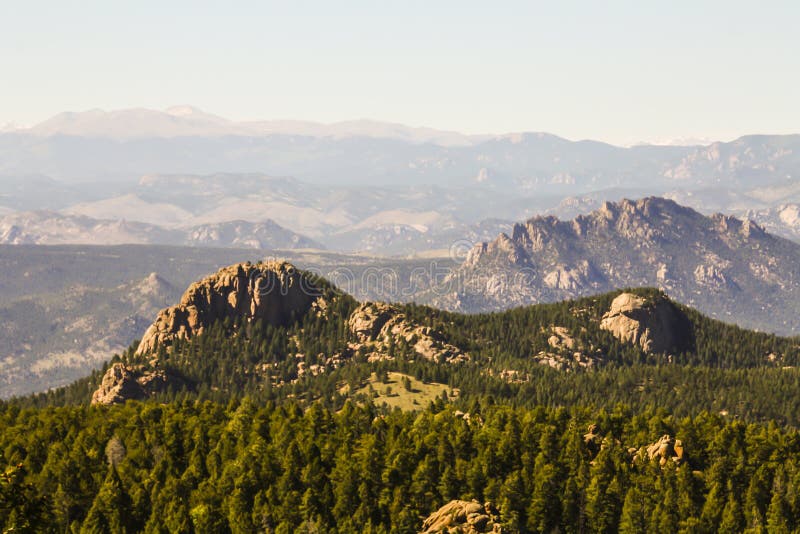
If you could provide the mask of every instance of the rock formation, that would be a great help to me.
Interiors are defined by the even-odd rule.
[[[600,282],[602,278],[588,261],[584,260],[573,266],[560,264],[556,265],[554,269],[546,274],[543,279],[544,285],[550,288],[571,291],[578,291],[583,288],[590,287],[594,284]]]
[[[161,391],[165,391],[170,383],[174,383],[174,377],[170,377],[162,370],[153,370],[147,371],[140,367],[133,367],[120,363],[115,363],[106,372],[99,387],[92,395],[91,404],[102,404],[106,405],[122,403],[128,400],[141,400]]]
[[[681,440],[677,440],[668,435],[664,435],[658,441],[646,447],[647,456],[651,461],[657,459],[662,466],[671,460],[677,464],[683,463],[686,459],[686,455],[684,446]]]
[[[414,324],[394,306],[384,303],[364,303],[353,312],[349,319],[349,328],[358,341],[354,349],[364,348],[372,352],[371,359],[384,359],[390,356],[387,353],[390,343],[403,340],[410,345],[418,356],[431,361],[453,363],[468,360],[468,356],[456,347],[446,342],[439,333],[430,328]]]
[[[586,346],[573,336],[567,327],[551,325],[547,331],[551,334],[547,340],[550,350],[540,352],[533,356],[534,360],[543,365],[547,365],[556,369],[569,371],[573,369],[591,367],[602,359],[602,354],[591,346]]]
[[[320,294],[320,289],[312,285],[303,273],[287,262],[273,262],[254,264],[248,262],[227,267],[208,277],[191,285],[183,295],[179,304],[162,310],[144,335],[137,350],[138,355],[151,353],[160,345],[169,345],[173,339],[189,338],[198,334],[214,322],[227,319],[251,320],[261,320],[274,325],[285,324],[307,312]]]
[[[751,221],[718,215],[710,217],[666,199],[653,197],[604,203],[597,210],[570,220],[560,220],[551,216],[537,216],[514,226],[511,232],[500,235],[492,241],[475,245],[460,266],[434,286],[414,295],[414,301],[450,310],[472,313],[494,311],[544,302],[554,302],[632,287],[654,287],[664,290],[675,300],[692,306],[709,315],[750,328],[793,333],[800,327],[798,308],[800,297],[800,245],[772,236]],[[775,310],[791,310],[776,321]]]
[[[634,462],[651,461],[657,461],[662,468],[671,462],[676,465],[680,465],[688,461],[688,457],[683,442],[674,438],[669,435],[664,435],[655,442],[639,449],[630,447],[629,452],[633,457]]]
[[[662,468],[670,462],[676,465],[681,465],[689,460],[683,442],[668,435],[664,435],[655,442],[639,448],[630,446],[627,450],[634,464],[650,461],[657,461]],[[592,424],[588,427],[588,431],[583,437],[585,445],[590,457],[594,458],[608,443],[608,439],[596,424]],[[621,445],[620,441],[614,440],[616,444]]]
[[[467,501],[455,500],[446,504],[427,518],[423,524],[421,534],[447,533],[460,534],[502,533],[502,529],[499,523],[499,513],[492,503],[488,502],[482,505],[475,501]]]
[[[229,266],[191,285],[183,295],[179,304],[159,311],[155,322],[146,330],[135,355],[145,357],[154,355],[158,346],[168,346],[176,339],[190,338],[200,334],[214,322],[228,319],[243,321],[261,320],[274,325],[284,325],[306,313],[317,303],[324,309],[320,296],[322,291],[303,274],[286,261],[254,264],[246,263]],[[163,390],[177,379],[158,369],[147,370],[144,365],[135,367],[117,362],[108,369],[92,398],[92,404],[114,404],[130,399],[142,399]],[[152,275],[147,280],[158,282],[157,275]],[[151,360],[149,365],[157,365],[157,361]]]
[[[686,347],[690,340],[690,331],[687,318],[665,297],[649,299],[627,292],[621,294],[614,299],[609,310],[602,317],[600,328],[609,331],[621,341],[639,345],[646,353],[668,353],[678,351]]]

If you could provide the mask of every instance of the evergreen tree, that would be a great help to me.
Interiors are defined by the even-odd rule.
[[[619,533],[628,534],[637,534],[647,532],[649,507],[644,495],[635,485],[627,490],[621,514]]]
[[[134,531],[134,520],[132,516],[131,501],[113,464],[109,468],[106,477],[95,498],[81,528],[81,534],[123,534]]]
[[[557,530],[561,516],[561,490],[558,473],[555,467],[547,462],[545,453],[541,452],[536,458],[533,471],[533,488],[527,512],[527,527],[532,532],[548,533]]]

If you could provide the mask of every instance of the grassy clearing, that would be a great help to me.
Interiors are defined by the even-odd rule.
[[[442,397],[443,393],[447,394],[450,400],[458,396],[458,390],[451,391],[448,385],[437,383],[423,383],[412,376],[396,372],[388,372],[385,377],[380,378],[374,373],[360,388],[353,392],[354,397],[362,394],[371,397],[376,405],[385,404],[391,408],[397,407],[403,410],[413,410],[426,407],[430,402]]]

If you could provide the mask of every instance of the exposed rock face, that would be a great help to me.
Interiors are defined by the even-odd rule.
[[[721,289],[733,285],[722,269],[714,265],[708,265],[702,264],[697,266],[694,272],[695,281],[700,285],[712,289]]]
[[[498,238],[491,242],[477,245],[470,250],[465,260],[466,265],[476,266],[483,258],[488,257],[497,258],[516,266],[525,266],[530,262],[523,246],[519,243],[512,239],[505,233],[501,233]]]
[[[377,359],[384,359],[390,356],[386,353],[389,347],[390,342],[402,339],[410,345],[418,356],[432,361],[452,363],[468,360],[469,356],[456,347],[446,342],[439,333],[427,327],[414,324],[408,320],[406,316],[395,307],[385,303],[365,303],[358,307],[351,315],[349,319],[349,328],[358,340],[358,344],[352,348],[357,349],[363,347],[374,352],[370,358]]]
[[[92,395],[91,403],[108,405],[125,402],[127,400],[141,400],[155,393],[165,390],[171,381],[163,370],[144,371],[140,368],[131,367],[121,363],[115,363],[106,372],[99,387]]]
[[[649,301],[643,297],[630,293],[622,293],[614,299],[609,310],[602,318],[600,328],[609,331],[621,341],[639,345],[643,351],[650,353],[668,353],[681,350],[690,343],[690,333],[687,319],[667,298],[659,298]]]
[[[546,286],[550,288],[571,291],[577,291],[583,288],[592,286],[592,284],[599,282],[602,278],[591,265],[589,262],[584,260],[574,266],[558,265],[556,268],[545,275],[543,281]]]
[[[312,286],[303,274],[286,261],[254,264],[246,263],[229,266],[206,278],[191,285],[183,295],[179,304],[162,310],[144,335],[137,350],[138,355],[152,352],[160,345],[169,345],[173,339],[189,338],[198,334],[215,321],[227,319],[261,320],[274,325],[285,324],[307,312],[320,294],[319,288]]]
[[[578,343],[572,336],[567,328],[562,326],[551,326],[550,330],[552,334],[548,339],[548,344],[553,348],[559,348],[563,347],[569,350],[574,350],[578,348]]]
[[[550,350],[540,352],[533,357],[538,363],[560,370],[569,370],[594,366],[601,359],[602,355],[592,347],[588,347],[575,338],[573,334],[564,326],[550,326],[549,331],[550,335],[547,340]]]
[[[639,461],[646,459],[652,461],[658,461],[659,465],[663,467],[671,462],[677,465],[681,465],[688,460],[684,445],[681,440],[677,440],[669,435],[664,435],[657,441],[647,446],[640,449],[631,448],[630,452],[634,454],[634,460]]]
[[[179,304],[159,311],[155,321],[146,331],[135,353],[140,356],[152,355],[159,345],[169,345],[176,339],[189,338],[201,333],[214,322],[229,319],[249,321],[261,320],[274,325],[283,325],[309,311],[316,301],[324,308],[320,298],[321,288],[313,285],[305,275],[286,262],[270,262],[255,264],[246,263],[229,266],[191,285],[183,295]],[[177,379],[160,369],[146,370],[144,366],[134,367],[119,363],[110,366],[92,397],[92,404],[114,404],[130,399],[142,399],[163,390]],[[157,274],[151,274],[143,284],[151,297],[164,283]]]
[[[680,465],[689,460],[683,442],[668,435],[664,435],[654,443],[641,447],[629,447],[627,451],[634,463],[638,463],[650,461],[657,461],[662,467],[671,462],[676,465]],[[588,429],[588,433],[583,436],[586,447],[591,457],[595,457],[599,451],[607,445],[608,439],[596,424],[591,424]],[[621,443],[615,440],[617,444]]]
[[[434,287],[415,296],[415,301],[451,310],[471,313],[492,311],[544,302],[553,302],[607,292],[626,287],[656,287],[668,292],[671,298],[689,305],[713,317],[738,323],[745,327],[793,333],[800,329],[800,245],[770,235],[752,221],[719,215],[709,217],[667,199],[653,197],[604,203],[597,210],[570,220],[560,220],[551,216],[538,216],[515,225],[509,234],[501,234],[494,241],[474,246],[461,266]],[[780,309],[780,320],[775,319]]]
[[[488,502],[482,505],[475,501],[467,501],[455,500],[446,504],[427,518],[423,524],[421,534],[448,533],[470,534],[489,533],[503,533],[502,529],[499,523],[500,518],[498,511],[493,504]]]
[[[352,333],[362,342],[375,341],[381,333],[384,327],[391,320],[405,317],[399,315],[394,307],[384,303],[365,303],[358,307],[352,314],[349,319],[349,326]]]

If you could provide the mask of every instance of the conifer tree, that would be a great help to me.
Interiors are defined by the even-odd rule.
[[[126,492],[115,467],[110,465],[106,477],[95,498],[81,529],[81,534],[124,534],[133,531],[133,521],[130,497]]]

